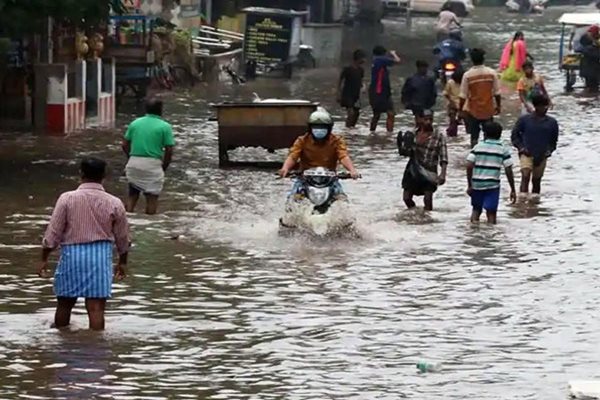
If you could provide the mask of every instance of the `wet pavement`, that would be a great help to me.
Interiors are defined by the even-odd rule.
[[[60,333],[50,328],[53,312],[52,281],[36,278],[40,239],[56,196],[77,185],[77,159],[84,155],[104,156],[112,166],[107,188],[124,197],[123,160],[119,145],[121,131],[81,133],[67,138],[51,138],[9,133],[0,135],[0,154],[2,206],[0,217],[0,398],[55,399],[396,399],[400,398],[443,399],[564,399],[568,380],[600,378],[595,366],[600,356],[597,310],[600,304],[598,254],[594,249],[600,235],[597,122],[597,99],[561,94],[564,83],[557,68],[559,27],[554,21],[567,9],[552,8],[542,17],[509,17],[502,9],[480,9],[466,27],[468,44],[487,47],[491,59],[497,59],[506,40],[517,30],[524,30],[538,69],[546,76],[562,131],[558,150],[550,161],[541,199],[508,206],[505,184],[498,227],[472,226],[467,222],[470,210],[463,169],[469,141],[464,134],[450,141],[449,183],[436,194],[434,213],[406,212],[402,206],[400,182],[405,163],[397,155],[394,137],[368,135],[367,114],[361,117],[361,129],[346,132],[338,125],[364,178],[345,185],[365,238],[357,241],[315,241],[278,238],[277,223],[289,182],[275,179],[272,171],[218,170],[216,128],[209,102],[252,98],[253,91],[264,97],[300,98],[320,101],[342,119],[342,112],[333,104],[337,69],[307,71],[290,82],[262,80],[243,86],[204,87],[168,97],[167,114],[175,126],[178,145],[161,207],[166,211],[157,217],[134,216],[131,221],[134,241],[129,279],[117,285],[108,315],[106,333],[88,333],[83,307],[78,306],[71,330]],[[377,40],[398,51],[407,62],[394,73],[395,94],[417,58],[427,57],[433,42],[432,19],[415,19],[409,32],[401,21],[386,21],[384,37],[353,41],[369,49]],[[510,128],[519,111],[514,89],[506,87],[502,121]],[[260,150],[239,150],[236,159],[284,159],[285,152],[268,155]],[[420,360],[443,362],[440,373],[418,374],[414,364]],[[120,116],[121,127],[137,112],[133,106]],[[405,112],[398,119],[400,127],[410,127],[411,117]]]

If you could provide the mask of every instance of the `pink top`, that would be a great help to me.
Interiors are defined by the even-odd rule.
[[[119,254],[127,253],[129,248],[129,229],[127,220],[126,211],[120,199],[107,193],[101,184],[93,183],[84,183],[79,186],[77,190],[62,193],[57,202],[43,240],[43,247],[54,249],[61,245],[89,243],[99,241],[111,241],[116,244]]]
[[[527,60],[527,49],[526,44],[524,40],[510,40],[504,48],[500,61],[499,69],[502,71],[506,70],[510,65],[511,57],[514,56],[515,58],[515,62],[514,66],[516,71],[522,71],[522,66]]]

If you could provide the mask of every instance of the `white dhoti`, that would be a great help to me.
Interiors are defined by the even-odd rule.
[[[162,160],[146,157],[139,157],[131,156],[126,167],[126,176],[130,185],[144,194],[159,195],[163,189],[164,179],[164,172],[162,166]]]

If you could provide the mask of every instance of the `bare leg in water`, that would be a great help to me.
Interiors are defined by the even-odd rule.
[[[404,190],[403,194],[403,198],[404,202],[408,209],[412,209],[416,207],[416,204],[413,199],[413,193],[408,190]]]
[[[159,196],[147,194],[146,196],[145,194],[146,200],[146,214],[149,215],[154,215],[157,213],[158,207],[158,200]]]
[[[87,298],[85,301],[87,312],[88,312],[89,324],[90,329],[97,331],[104,330],[105,326],[105,321],[104,314],[105,316],[106,299],[92,298]]]
[[[391,134],[394,132],[395,117],[395,113],[393,111],[389,111],[387,114],[387,119],[386,124],[387,132]]]
[[[433,192],[425,192],[424,197],[424,209],[427,211],[432,211],[433,209]]]
[[[371,120],[370,127],[370,131],[371,133],[375,133],[378,124],[380,119],[381,114],[379,113],[375,113],[375,111]]]
[[[487,223],[491,225],[496,225],[497,223],[497,211],[486,211],[487,219]]]
[[[522,172],[521,170],[522,175],[520,187],[520,193],[525,194],[529,193],[529,186],[531,179],[531,170],[529,169],[522,169]]]
[[[77,301],[77,298],[58,297],[57,299],[58,303],[55,315],[55,319],[53,327],[60,329],[69,326],[71,317],[72,310],[75,305]]]
[[[535,194],[539,195],[541,192],[541,184],[542,178],[540,178],[534,177],[532,180],[532,193]]]
[[[354,128],[357,124],[360,112],[360,109],[352,107],[351,107],[347,109],[347,112],[346,127],[350,128]]]

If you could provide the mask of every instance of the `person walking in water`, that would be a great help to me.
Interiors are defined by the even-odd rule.
[[[527,52],[527,48],[524,34],[520,31],[515,33],[514,37],[508,42],[504,48],[501,58],[499,68],[501,74],[501,78],[503,81],[516,82],[524,75],[523,69],[523,65],[528,59],[529,55]]]
[[[360,114],[361,104],[361,94],[363,91],[363,85],[364,71],[363,66],[366,60],[366,54],[361,50],[356,50],[353,54],[353,61],[351,65],[344,68],[341,73],[338,85],[338,101],[341,106],[347,110],[346,127],[351,128],[356,126]]]
[[[163,101],[152,98],[146,101],[146,115],[133,121],[129,126],[123,140],[122,147],[128,158],[126,173],[129,184],[129,194],[127,204],[127,212],[134,212],[141,193],[146,196],[146,214],[151,215],[156,214],[158,207],[158,200],[163,188],[165,174],[172,160],[175,142],[171,125],[162,119],[163,109]]]
[[[485,58],[485,51],[481,49],[473,48],[470,53],[473,67],[464,74],[461,85],[460,104],[461,116],[465,122],[466,129],[471,138],[471,147],[473,147],[478,143],[482,125],[492,120],[494,116],[501,113],[501,98],[499,86],[499,81],[495,70],[484,66]]]
[[[582,36],[579,41],[581,50],[582,57],[580,65],[580,75],[585,81],[586,90],[590,93],[597,93],[600,85],[600,46],[599,42],[600,38],[600,28],[598,25],[594,25],[589,28],[587,33]]]
[[[402,62],[394,50],[389,52],[382,46],[376,46],[373,51],[373,60],[372,65],[371,82],[369,90],[370,103],[373,111],[373,115],[370,126],[371,134],[375,133],[382,112],[387,114],[386,128],[388,133],[393,133],[395,120],[395,113],[392,95],[389,72],[388,68]]]
[[[417,128],[411,155],[405,170],[402,182],[402,186],[404,190],[403,199],[406,205],[410,209],[417,207],[412,197],[417,196],[424,196],[424,209],[430,212],[433,208],[433,195],[437,190],[438,186],[444,185],[446,181],[446,175],[448,160],[447,146],[445,136],[438,131],[433,125],[433,112],[430,110],[422,110],[418,116],[417,121]],[[438,164],[441,168],[441,172],[438,175]]]
[[[432,109],[435,105],[437,97],[437,90],[435,80],[429,73],[429,66],[427,62],[420,60],[416,62],[416,74],[407,79],[402,89],[402,102],[407,110],[411,110],[416,121],[417,116],[421,114],[423,110]]]
[[[530,182],[532,182],[532,192],[535,194],[541,194],[541,182],[544,174],[548,159],[556,149],[559,135],[559,126],[557,120],[547,115],[549,104],[549,98],[540,94],[533,96],[532,103],[534,108],[534,112],[520,117],[513,129],[511,138],[513,146],[518,150],[520,159],[522,179],[521,178],[520,192],[526,195],[529,191]]]
[[[460,68],[452,74],[452,76],[445,85],[443,93],[447,101],[447,106],[448,126],[446,133],[448,137],[454,137],[458,135],[460,100],[460,88],[464,73]]]
[[[58,303],[55,316],[54,327],[63,328],[70,324],[71,312],[78,298],[84,298],[89,319],[89,327],[93,330],[103,330],[105,325],[104,315],[107,299],[111,297],[113,277],[119,280],[125,278],[129,246],[129,232],[126,211],[121,200],[107,193],[102,185],[106,172],[106,163],[100,159],[88,158],[81,161],[81,184],[77,190],[63,193],[57,201],[43,240],[42,262],[37,273],[42,277],[47,277],[49,257],[52,251],[60,247],[60,259],[55,273],[54,288]],[[119,255],[119,261],[113,271],[113,248],[115,244]]]
[[[436,24],[436,37],[438,43],[448,38],[451,32],[456,32],[461,33],[462,26],[457,16],[451,9],[450,2],[446,2],[442,7],[441,11],[438,17]]]
[[[523,64],[524,76],[517,82],[517,88],[522,106],[522,115],[534,112],[534,108],[530,100],[537,94],[541,94],[549,99],[550,108],[552,108],[552,101],[546,89],[543,77],[540,75],[534,72],[534,64],[528,61]]]
[[[502,169],[504,169],[511,189],[510,198],[512,203],[516,202],[516,194],[510,149],[501,143],[502,126],[495,122],[489,122],[483,125],[484,141],[476,145],[471,151],[467,158],[467,173],[468,187],[467,192],[471,198],[472,209],[471,222],[477,224],[484,209],[487,215],[487,223],[492,224],[497,224],[497,213],[500,196],[500,181]]]

